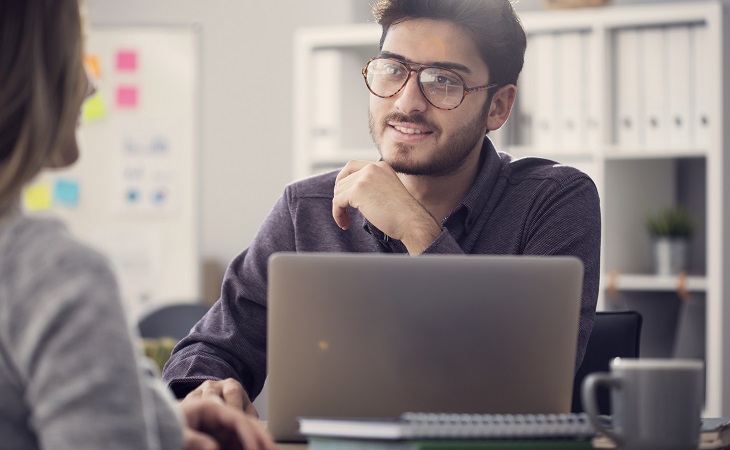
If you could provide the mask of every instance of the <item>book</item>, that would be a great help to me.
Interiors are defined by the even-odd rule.
[[[700,435],[699,439],[698,450],[709,450],[722,449],[730,447],[730,417],[722,418],[703,418],[700,430]],[[617,448],[614,442],[604,435],[600,435],[593,439],[593,447],[596,449],[604,449],[608,450]]]
[[[536,439],[488,439],[482,440],[478,439],[422,440],[381,440],[313,437],[309,439],[308,450],[589,450],[593,448],[590,440],[548,439],[544,440]]]
[[[405,440],[450,439],[536,439],[546,438],[589,439],[595,436],[596,432],[586,413],[565,414],[452,414],[406,413],[397,418],[385,419],[351,418],[328,418],[306,417],[299,418],[300,433],[306,436],[354,438],[354,439]]]

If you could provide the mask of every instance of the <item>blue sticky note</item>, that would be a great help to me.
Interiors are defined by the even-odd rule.
[[[54,202],[59,205],[73,206],[77,206],[79,202],[80,189],[78,181],[66,179],[56,179],[54,186]]]

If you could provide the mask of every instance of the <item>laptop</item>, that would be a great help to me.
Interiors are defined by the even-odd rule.
[[[269,259],[267,418],[269,430],[278,442],[306,440],[298,431],[298,417],[395,417],[404,412],[486,413],[566,413],[570,411],[583,272],[582,261],[573,257],[470,255],[419,255],[310,253],[278,253]]]

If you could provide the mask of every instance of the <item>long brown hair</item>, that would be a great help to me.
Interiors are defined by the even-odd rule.
[[[40,172],[43,167],[51,165],[62,143],[71,138],[75,132],[83,86],[82,45],[81,21],[78,0],[0,0],[0,214],[16,203],[23,186]]]

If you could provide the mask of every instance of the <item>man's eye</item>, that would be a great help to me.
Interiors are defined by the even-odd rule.
[[[458,80],[455,77],[441,74],[443,75],[438,75],[435,77],[435,81],[439,84],[448,85],[456,85],[460,84]]]
[[[393,64],[387,64],[382,67],[382,72],[391,75],[395,75],[401,72],[401,67],[397,65]]]

